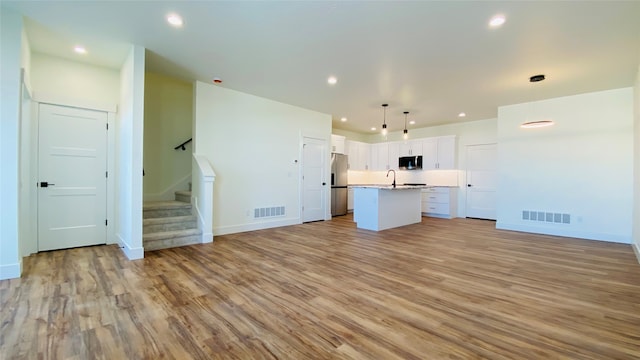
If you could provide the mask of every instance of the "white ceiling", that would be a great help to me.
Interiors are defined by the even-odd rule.
[[[498,106],[546,98],[631,86],[640,65],[640,1],[566,2],[557,1],[539,2],[499,1],[495,2],[303,1],[272,2],[220,1],[3,1],[2,6],[11,7],[25,15],[27,32],[33,50],[105,66],[118,68],[125,58],[129,44],[139,44],[147,49],[147,70],[186,79],[210,82],[214,76],[222,77],[224,87],[331,114],[334,127],[371,134],[370,126],[380,127],[382,120],[382,103],[389,103],[387,122],[391,131],[403,129],[405,111],[410,111],[409,120],[416,120],[415,128],[454,122],[496,118]],[[164,19],[170,11],[184,16],[185,24],[182,29],[171,28]],[[507,22],[499,29],[488,28],[488,20],[499,12],[506,16]],[[84,43],[90,54],[84,58],[70,51],[76,43]],[[547,81],[534,84],[528,82],[529,76],[540,73],[547,75]],[[329,86],[326,80],[332,74],[338,78],[337,85]],[[467,112],[467,118],[458,118],[458,112]],[[342,116],[349,118],[346,123],[339,122]]]

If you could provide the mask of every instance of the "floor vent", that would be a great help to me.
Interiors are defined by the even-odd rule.
[[[541,211],[523,210],[522,213],[522,220],[544,222],[552,223],[571,224],[571,218],[570,214],[562,213],[545,212]]]
[[[285,207],[283,206],[278,206],[274,207],[256,208],[254,210],[254,218],[274,217],[279,216],[284,216],[285,214]]]

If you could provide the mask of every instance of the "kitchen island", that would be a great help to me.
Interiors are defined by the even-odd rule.
[[[353,186],[354,192],[354,220],[359,228],[377,231],[398,227],[421,222],[421,192],[422,186]]]

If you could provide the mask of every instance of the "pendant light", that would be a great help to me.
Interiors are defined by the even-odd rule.
[[[386,117],[386,109],[388,105],[389,104],[382,104],[383,110],[384,108],[384,113],[382,129],[382,135],[385,136],[387,135],[388,131],[387,132]]]
[[[526,129],[543,127],[555,125],[554,124],[553,120],[531,120],[521,124],[520,127]],[[535,75],[530,77],[529,81],[532,83],[536,83],[545,80],[545,75],[541,74]],[[533,110],[534,103],[532,100],[531,105],[530,117],[536,116]]]
[[[408,139],[407,120],[407,115],[410,113],[407,111],[404,112],[405,118],[405,124],[403,132],[403,139],[406,140]]]

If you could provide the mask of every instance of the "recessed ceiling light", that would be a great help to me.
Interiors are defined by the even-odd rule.
[[[462,112],[461,112],[457,115],[460,117],[466,117],[466,113]]]
[[[505,23],[506,19],[504,15],[500,14],[494,16],[490,19],[489,26],[492,28],[496,28],[501,26]]]
[[[184,23],[182,17],[176,14],[169,14],[166,19],[169,24],[175,27],[182,27]]]
[[[346,117],[342,117],[341,120],[342,122],[346,122],[347,120],[347,118]]]
[[[376,127],[372,127],[371,129],[372,131],[376,131]]]
[[[86,54],[87,52],[86,48],[85,48],[82,46],[78,45],[74,47],[74,51],[79,54]]]
[[[414,125],[416,122],[414,120],[412,120],[408,122],[410,123],[408,124]]]
[[[337,78],[334,76],[330,76],[327,81],[329,85],[335,85],[337,82]]]

